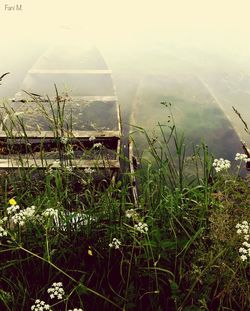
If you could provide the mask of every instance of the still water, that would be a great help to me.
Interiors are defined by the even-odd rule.
[[[185,135],[187,144],[194,145],[204,141],[216,157],[223,157],[232,160],[237,152],[242,152],[240,140],[250,141],[249,136],[245,133],[243,124],[233,111],[232,106],[236,107],[245,119],[249,122],[250,84],[250,76],[246,68],[238,63],[232,63],[231,59],[222,58],[215,54],[207,54],[203,51],[178,51],[168,46],[152,47],[145,49],[134,49],[128,56],[124,51],[106,48],[102,50],[91,44],[75,45],[64,43],[47,48],[45,45],[35,49],[36,57],[19,59],[18,70],[18,75],[16,70],[7,77],[1,87],[1,97],[22,97],[24,93],[20,93],[21,89],[45,96],[54,94],[54,84],[56,84],[59,92],[74,97],[92,96],[109,98],[109,102],[117,99],[121,107],[124,132],[126,136],[134,125],[143,127],[150,132],[154,132],[155,136],[159,135],[159,128],[156,123],[168,125],[169,112],[160,102],[171,103],[176,127]],[[79,127],[89,126],[98,119],[102,120],[104,114],[100,108],[93,116],[93,120],[86,120],[86,115],[79,119]],[[137,136],[139,148],[143,149],[144,145],[140,140],[139,136]],[[112,114],[109,115],[110,123],[112,128]],[[79,115],[78,109],[73,109],[74,113]]]

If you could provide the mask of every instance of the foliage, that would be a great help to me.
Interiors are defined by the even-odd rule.
[[[67,167],[61,165],[55,168],[41,171],[34,168],[28,171],[23,168],[16,172],[1,173],[1,220],[0,225],[7,234],[2,234],[0,248],[0,310],[28,310],[35,304],[37,299],[46,302],[52,310],[67,310],[78,308],[85,310],[229,310],[247,310],[250,304],[249,291],[249,259],[243,262],[238,251],[241,242],[235,228],[237,223],[250,219],[250,193],[249,180],[227,170],[216,172],[213,165],[214,161],[205,144],[194,147],[192,156],[186,156],[184,136],[179,134],[172,118],[168,127],[158,124],[162,137],[157,140],[141,128],[137,128],[144,136],[147,142],[149,158],[142,155],[141,166],[135,173],[139,186],[139,205],[135,205],[131,197],[130,172],[123,172],[116,181],[109,180],[101,171],[82,171],[68,163]],[[63,122],[54,115],[56,138],[60,138]],[[58,143],[61,159],[67,151],[62,144]],[[64,288],[55,294],[55,283]],[[23,223],[19,222],[21,211],[23,216]],[[32,212],[28,208],[33,206]]]

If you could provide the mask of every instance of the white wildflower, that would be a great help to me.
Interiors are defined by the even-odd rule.
[[[148,232],[148,225],[145,223],[139,222],[139,223],[134,225],[134,228],[138,231],[145,234]]]
[[[45,303],[45,302],[38,299],[35,302],[35,304],[31,306],[31,310],[37,311],[50,310],[51,310],[51,309],[50,305]]]
[[[242,255],[240,256],[242,261],[246,261],[247,260],[247,256],[246,255]]]
[[[127,218],[131,218],[134,219],[138,218],[139,215],[138,214],[134,209],[131,209],[127,210],[125,214]]]
[[[93,141],[97,138],[94,136],[90,136],[89,139],[89,141]]]
[[[231,166],[231,164],[229,160],[225,160],[222,158],[218,159],[215,159],[213,163],[213,167],[215,168],[216,172],[219,172],[223,170],[229,169]]]
[[[113,238],[112,242],[110,244],[109,242],[109,247],[112,248],[119,249],[119,248],[121,244],[121,243],[117,238]]]
[[[241,161],[248,162],[248,158],[246,154],[244,154],[236,153],[235,159],[236,161],[240,160]]]
[[[62,282],[54,282],[52,285],[47,291],[50,296],[51,299],[56,298],[59,300],[61,300],[65,294],[65,291],[64,291]]]
[[[0,224],[0,238],[6,236],[7,236],[7,232]]]
[[[248,248],[250,248],[250,243],[249,243],[246,241],[245,241],[241,244],[244,246]]]
[[[250,230],[248,222],[244,220],[240,223],[236,224],[237,234],[242,235],[243,235],[244,240],[242,244],[242,247],[239,248],[240,257],[242,261],[246,261],[249,256],[250,259],[250,244],[249,242]]]
[[[0,225],[2,225],[9,219],[6,217],[2,217],[4,218],[0,219]]]
[[[36,207],[34,206],[30,206],[32,207],[28,207],[25,209],[20,211],[11,217],[11,218],[15,224],[20,224],[18,225],[22,226],[24,225],[26,221],[31,220],[33,219],[36,211]]]
[[[236,233],[237,231],[237,234],[242,234],[243,232],[246,236],[249,232],[249,225],[247,221],[243,221],[242,223],[238,223],[235,227],[237,229]]]
[[[95,170],[90,168],[90,167],[86,168],[85,167],[84,172],[87,174],[91,174],[95,172]]]
[[[5,225],[3,224],[7,221],[7,217],[3,217],[5,218],[0,219],[0,238],[5,237],[3,236],[7,236],[7,234],[8,234],[3,225]]]
[[[19,205],[13,205],[9,207],[7,207],[7,213],[8,215],[13,214],[15,214],[19,209],[20,211],[20,209]]]
[[[61,137],[60,140],[62,144],[66,145],[68,142],[68,138],[66,137]]]
[[[73,310],[71,309],[67,310],[70,311],[85,311],[81,308],[74,308]]]
[[[102,147],[102,143],[96,143],[93,145],[94,146],[92,147],[97,149]]]
[[[240,253],[247,254],[248,252],[245,248],[241,247],[239,250]]]

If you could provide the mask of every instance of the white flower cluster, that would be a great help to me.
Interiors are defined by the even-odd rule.
[[[85,311],[83,309],[79,308],[74,308],[73,310],[71,309],[67,311]]]
[[[138,214],[134,209],[131,209],[127,210],[125,214],[127,218],[137,219],[139,215]]]
[[[35,213],[36,211],[36,207],[34,206],[30,206],[32,207],[28,207],[25,209],[20,211],[12,216],[11,218],[15,224],[20,224],[18,225],[23,226],[25,223],[27,221],[33,218],[34,218]]]
[[[236,160],[244,161],[246,163],[250,161],[250,157],[249,159],[246,154],[244,154],[236,153],[236,155],[235,160],[238,161]]]
[[[100,148],[103,146],[102,143],[95,143],[93,146],[93,148],[99,149]]]
[[[2,226],[5,221],[7,220],[5,216],[4,219],[0,219],[0,238],[5,237],[3,236],[7,236],[8,232],[5,230],[3,226]]]
[[[90,136],[89,139],[89,141],[93,141],[97,138],[94,136]]]
[[[3,225],[5,225],[3,224],[7,221],[7,217],[3,217],[5,218],[0,219],[0,237],[8,236],[6,235],[8,234]]]
[[[0,220],[0,225],[3,225],[8,219],[9,218],[5,217],[1,219]]]
[[[53,208],[47,208],[44,212],[43,210],[42,216],[46,217],[47,218],[54,217],[58,217],[58,210],[57,210]]]
[[[44,301],[37,299],[35,302],[35,304],[31,306],[31,310],[37,311],[50,310],[51,310],[51,309],[50,305],[45,303]]]
[[[134,221],[138,223],[134,225],[134,229],[139,232],[145,234],[148,232],[148,227],[147,223],[143,223],[141,218],[139,214],[133,209],[128,209],[125,214],[128,219],[132,218],[133,222]]]
[[[110,244],[109,242],[109,247],[112,248],[119,249],[119,248],[121,244],[121,243],[117,238],[113,238],[112,242]]]
[[[19,205],[12,205],[9,207],[7,207],[7,214],[9,215],[14,214],[20,209]]]
[[[222,158],[218,159],[215,159],[213,163],[213,167],[214,167],[216,172],[219,172],[223,170],[229,169],[231,166],[231,164],[229,160],[225,160]]]
[[[62,299],[65,294],[65,291],[64,291],[62,282],[55,282],[51,285],[53,286],[47,290],[48,294],[49,294],[51,299],[56,298],[59,300]]]
[[[66,137],[61,137],[60,140],[62,144],[66,145],[68,142],[68,138]]]
[[[134,228],[141,233],[142,233],[146,234],[148,231],[148,225],[145,223],[139,222],[139,223],[134,225]]]
[[[240,256],[242,261],[246,261],[249,256],[250,259],[250,245],[249,241],[250,235],[250,230],[249,223],[246,221],[242,221],[242,223],[238,223],[236,226],[237,231],[236,231],[238,235],[243,235],[244,241],[239,249]]]
[[[247,221],[243,221],[242,223],[238,223],[236,226],[237,232],[237,234],[243,234],[248,235],[249,231],[249,225]],[[247,235],[247,239],[249,238]]]
[[[87,174],[91,174],[95,172],[95,170],[90,168],[90,167],[86,168],[85,167],[84,172]]]

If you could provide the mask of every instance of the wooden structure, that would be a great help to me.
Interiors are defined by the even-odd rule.
[[[247,145],[244,141],[241,141],[243,149],[245,153],[248,158],[249,161],[250,158],[250,150]],[[248,162],[250,161],[246,162],[246,168],[249,172],[250,170],[250,162]]]
[[[0,108],[1,123],[0,134],[0,168],[4,169],[15,168],[29,168],[34,167],[41,168],[63,166],[71,166],[80,168],[105,169],[116,173],[120,168],[119,160],[121,129],[119,108],[111,74],[98,50],[94,47],[82,48],[78,46],[54,46],[41,56],[28,72],[20,89],[25,91],[18,92],[13,100]]]

